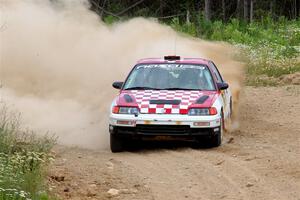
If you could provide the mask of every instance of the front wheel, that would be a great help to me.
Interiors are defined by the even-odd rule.
[[[118,152],[122,152],[124,148],[124,142],[120,136],[116,134],[110,133],[110,147],[112,152],[114,153]]]
[[[222,116],[220,120],[220,122],[219,131],[215,132],[215,133],[210,139],[210,146],[212,147],[216,147],[220,146],[222,142],[222,138],[224,127],[224,122],[223,113]]]

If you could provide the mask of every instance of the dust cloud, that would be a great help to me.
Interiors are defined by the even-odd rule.
[[[0,90],[1,96],[5,101],[17,108],[21,112],[24,124],[40,133],[44,133],[48,131],[56,133],[59,137],[59,143],[67,145],[74,145],[89,148],[108,148],[108,113],[111,101],[118,92],[111,87],[111,83],[116,80],[124,80],[128,72],[138,59],[148,57],[158,57],[176,54],[188,57],[204,57],[214,60],[229,83],[237,98],[243,77],[242,64],[232,59],[233,53],[237,50],[228,44],[209,42],[184,36],[175,32],[170,27],[160,24],[154,19],[137,18],[108,26],[103,23],[96,14],[89,10],[89,5],[87,1],[79,0],[62,1],[32,0],[0,0],[1,17],[0,22],[0,54],[1,58],[0,78],[3,86]]]

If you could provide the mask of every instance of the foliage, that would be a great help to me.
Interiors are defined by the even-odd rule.
[[[14,114],[13,112],[9,112],[8,109],[3,102],[0,102],[0,200],[5,200],[9,199],[14,200],[45,199],[49,199],[49,198],[45,190],[45,185],[43,184],[45,172],[44,170],[48,163],[53,159],[50,153],[51,149],[55,143],[55,139],[47,136],[43,137],[38,137],[34,134],[28,131],[24,133],[21,132],[19,114]]]
[[[236,1],[225,0],[221,1],[204,0],[198,1],[187,0],[183,1],[171,1],[167,0],[161,1],[117,1],[95,0],[89,0],[92,6],[91,9],[102,16],[105,23],[112,24],[113,22],[139,16],[157,18],[163,23],[170,25],[174,29],[192,36],[215,41],[225,41],[235,45],[242,49],[242,56],[247,64],[247,83],[251,85],[255,82],[255,86],[261,79],[257,76],[265,76],[276,78],[286,74],[294,73],[300,70],[299,62],[300,42],[300,31],[299,6],[294,0],[272,1],[265,0],[257,1],[252,0]],[[263,81],[262,85],[269,83],[275,84],[276,80],[270,81]],[[207,20],[210,15],[212,20]]]
[[[213,21],[218,20],[227,21],[232,18],[235,17],[245,21],[250,20],[249,17],[250,11],[253,15],[253,20],[259,20],[264,19],[270,16],[274,19],[278,20],[280,16],[284,16],[289,19],[295,19],[299,17],[299,4],[294,0],[283,0],[279,1],[261,0],[257,1],[251,0],[241,0],[237,1],[227,0],[219,0],[217,1],[211,0],[140,0],[132,1],[126,0],[88,0],[91,4],[91,9],[106,19],[107,16],[113,15],[122,19],[136,17],[152,17],[161,19],[165,22],[175,16],[179,18],[181,22],[186,19],[188,13],[193,16],[197,16],[201,12],[205,13],[205,7],[210,7],[209,12]],[[248,14],[248,19],[245,19],[244,14],[246,10]],[[244,4],[249,4],[245,8],[249,9],[245,10]],[[253,3],[252,10],[250,5],[251,1]]]
[[[232,19],[229,23],[224,23],[221,21],[216,21],[212,22],[206,21],[200,15],[199,20],[200,22],[198,27],[196,23],[188,25],[193,28],[186,28],[186,23],[180,24],[179,20],[175,18],[171,23],[171,25],[175,30],[195,36],[195,32],[197,32],[196,36],[210,40],[221,41],[225,41],[235,45],[242,49],[242,53],[245,58],[248,65],[247,72],[248,76],[247,83],[250,85],[257,84],[257,76],[262,75],[266,75],[269,77],[278,77],[287,74],[291,74],[300,71],[299,53],[300,51],[300,20],[293,20],[289,21],[283,18],[275,22],[270,17],[264,18],[261,22],[245,23],[236,19]],[[261,85],[265,85],[270,82],[269,85],[273,85],[275,81],[268,81],[266,84],[265,80]],[[252,80],[254,77],[256,81]]]

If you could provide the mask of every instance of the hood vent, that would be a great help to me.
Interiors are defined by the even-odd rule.
[[[150,100],[150,102],[149,100],[150,104],[164,104],[179,105],[181,102],[181,100]]]
[[[130,95],[126,94],[125,93],[124,98],[127,103],[132,103],[133,101],[132,97]]]
[[[202,104],[210,97],[206,95],[204,96],[202,96],[196,100],[196,104]]]

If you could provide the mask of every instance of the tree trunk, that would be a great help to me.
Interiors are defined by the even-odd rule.
[[[210,5],[211,7],[210,2],[211,4],[210,0],[205,0],[205,19],[208,21],[212,20],[211,19],[211,12]]]
[[[297,0],[294,0],[294,19],[298,18],[297,17]]]
[[[236,14],[236,17],[239,19],[241,19],[241,0],[237,0]]]
[[[186,17],[186,23],[189,24],[190,24],[190,14],[189,10],[187,10]]]
[[[99,14],[102,19],[103,16],[103,9],[105,9],[106,3],[107,0],[104,0],[102,7],[103,8],[100,13],[101,14]],[[99,7],[100,5],[100,0],[99,2]]]
[[[273,1],[274,0],[270,1],[270,13],[273,19],[274,13],[273,15],[274,10],[273,12],[274,8],[274,4]]]
[[[250,21],[252,24],[253,20],[253,14],[254,4],[254,0],[250,0]]]
[[[226,11],[225,4],[225,0],[222,0],[222,14],[223,22],[227,21],[226,20]]]
[[[249,13],[248,6],[249,8],[248,4],[248,0],[244,0],[244,6],[243,4],[244,10],[243,8],[244,12],[244,19],[247,23],[249,18]]]
[[[164,15],[163,11],[164,7],[164,1],[162,0],[158,1],[160,2],[159,5],[159,9],[160,17],[164,16],[163,13]]]

